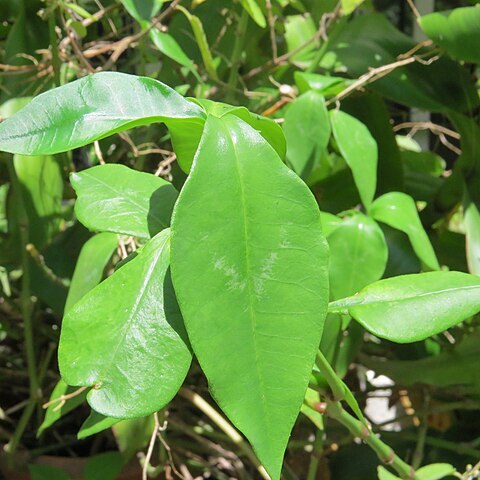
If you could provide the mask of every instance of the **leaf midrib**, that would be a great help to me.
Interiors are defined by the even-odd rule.
[[[245,189],[243,184],[239,157],[236,148],[235,143],[233,142],[229,132],[227,131],[228,140],[231,144],[235,159],[234,163],[237,174],[240,190],[241,191],[240,200],[242,210],[243,228],[245,247],[245,263],[247,271],[248,304],[250,315],[250,321],[252,329],[253,344],[253,348],[256,360],[255,365],[260,386],[260,393],[262,409],[264,417],[267,421],[265,423],[265,427],[269,430],[269,409],[266,402],[265,393],[265,381],[259,365],[259,357],[256,332],[257,320],[254,306],[252,302],[253,288],[250,273],[251,271],[249,249],[249,232],[247,224],[247,209],[245,201]]]
[[[455,287],[439,290],[432,292],[428,292],[401,297],[400,298],[382,299],[371,301],[369,303],[368,299],[363,300],[353,303],[341,303],[340,304],[341,300],[335,302],[331,302],[329,308],[333,312],[342,309],[347,309],[355,307],[369,306],[377,304],[396,302],[402,302],[414,299],[426,297],[431,296],[440,295],[444,293],[460,291],[465,290],[469,290],[480,289],[480,285],[471,285],[469,286]]]

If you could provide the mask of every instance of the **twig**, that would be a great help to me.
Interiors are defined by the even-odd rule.
[[[44,409],[48,408],[49,406],[59,402],[59,403],[53,410],[53,411],[57,411],[59,410],[65,405],[66,401],[79,395],[89,387],[84,386],[79,388],[73,392],[69,394],[64,394],[59,397],[55,399],[53,399],[43,404],[42,407]]]
[[[270,34],[270,38],[272,50],[273,59],[275,60],[277,58],[278,54],[275,31],[275,19],[273,15],[271,0],[266,0],[265,4],[267,12],[267,18],[269,26]]]
[[[153,415],[154,419],[154,428],[150,439],[148,448],[145,456],[144,463],[142,470],[142,480],[147,480],[148,474],[148,467],[150,466],[150,462],[153,452],[153,450],[156,440],[158,434],[160,429],[160,426],[158,418],[158,414],[156,411]]]
[[[460,139],[460,133],[456,132],[441,125],[435,124],[431,122],[403,122],[398,124],[393,127],[393,131],[396,132],[403,129],[414,129],[415,131],[421,129],[427,129],[435,133],[439,133],[437,132],[443,133],[456,139]]]
[[[407,0],[407,2],[414,15],[417,19],[421,16],[418,10],[415,5],[414,1],[412,0]]]
[[[366,73],[359,77],[357,80],[342,91],[326,103],[329,105],[338,102],[353,92],[383,77],[398,68],[416,62],[427,64],[431,63],[438,58],[434,57],[426,61],[417,56],[404,57],[408,52],[398,56],[399,60],[376,68],[372,68]]]

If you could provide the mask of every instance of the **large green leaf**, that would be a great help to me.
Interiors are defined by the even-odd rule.
[[[112,72],[101,72],[81,79],[39,95],[18,113],[0,124],[0,149],[9,152],[29,155],[52,154],[70,150],[87,144],[113,134],[136,126],[150,124],[156,122],[174,122],[180,119],[198,118],[200,122],[204,115],[198,106],[186,100],[169,87],[154,79]]]
[[[400,192],[390,192],[376,199],[369,212],[373,218],[407,234],[415,252],[422,262],[431,270],[438,270],[440,267],[433,248],[420,220],[415,203],[410,196]]]
[[[332,299],[342,298],[356,293],[369,284],[380,279],[384,272],[388,257],[388,251],[383,232],[375,221],[359,212],[346,218],[328,237],[328,242],[330,249],[330,290]]]
[[[354,179],[363,203],[367,208],[370,206],[375,194],[376,187],[377,171],[378,150],[377,145],[366,126],[354,117],[346,113],[339,110],[334,110],[330,112],[330,117],[333,133],[340,152],[351,169],[353,174]]]
[[[191,173],[179,197],[172,221],[172,276],[190,339],[197,357],[208,379],[213,396],[230,419],[249,439],[261,461],[274,479],[279,479],[283,453],[304,396],[322,331],[328,294],[327,249],[320,227],[320,215],[314,198],[300,179],[284,165],[271,146],[251,127],[236,116],[227,115],[220,119],[212,116],[208,118]]]
[[[67,314],[63,322],[59,350],[59,365],[63,379],[71,385],[93,386],[87,397],[89,404],[97,411],[105,415],[120,418],[136,417],[146,415],[162,408],[171,400],[181,386],[190,365],[191,354],[168,271],[169,261],[169,231],[165,230],[152,239],[137,256],[82,298]]]
[[[454,59],[475,63],[480,62],[480,51],[478,47],[480,43],[480,8],[478,5],[469,7],[457,8],[447,11],[433,13],[423,16],[418,19],[419,24],[426,34],[429,37],[437,44],[448,52]]]
[[[465,320],[480,311],[480,279],[474,275],[458,272],[427,272],[429,273],[407,275],[381,280],[368,286],[355,296],[332,302],[329,308],[333,313],[348,313],[372,333],[382,338],[401,343],[418,341],[445,330]]]
[[[168,182],[151,174],[136,171],[122,165],[108,164],[94,167],[71,175],[71,182],[78,196],[75,206],[75,212],[80,222],[92,231],[105,231],[132,235],[144,238],[150,238],[163,229],[169,226],[171,214],[178,194],[175,188]]]
[[[324,154],[330,138],[331,131],[327,108],[326,109],[324,97],[316,91],[311,90],[298,97],[288,108],[285,115],[285,119],[283,127],[287,143],[287,161],[296,173],[303,178],[306,179]]]
[[[90,290],[100,283],[104,274],[104,271],[116,248],[118,243],[117,235],[112,233],[105,232],[96,235],[88,240],[83,246],[77,261],[69,289],[65,307],[66,312]]]

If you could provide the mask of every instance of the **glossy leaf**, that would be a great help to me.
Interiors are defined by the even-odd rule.
[[[354,117],[346,113],[339,110],[334,110],[330,112],[333,134],[340,152],[347,163],[351,170],[363,204],[369,208],[374,197],[376,188],[377,170],[378,152],[377,145],[366,126]]]
[[[127,129],[156,122],[166,122],[181,119],[202,118],[203,114],[199,107],[183,98],[171,88],[154,79],[112,72],[101,72],[81,79],[41,94],[15,115],[0,124],[0,149],[9,152],[29,155],[52,154],[70,150]]]
[[[323,154],[329,142],[331,131],[327,108],[326,109],[324,97],[320,94],[312,90],[298,97],[288,108],[286,112],[283,128],[287,142],[287,162],[298,175],[305,179],[308,177],[315,165]]]
[[[104,271],[114,252],[118,244],[117,234],[105,232],[96,235],[87,241],[82,248],[75,267],[74,273],[72,277],[65,307],[66,312],[89,291],[99,284],[103,277]]]
[[[467,319],[480,311],[480,278],[460,272],[427,272],[429,273],[407,275],[381,280],[368,286],[355,296],[330,303],[329,310],[334,313],[348,313],[368,330],[376,336],[400,343],[419,341],[449,328]]]
[[[78,197],[75,206],[75,213],[80,222],[93,231],[105,231],[126,234],[145,238],[149,238],[170,225],[171,214],[178,194],[174,187],[168,182],[151,174],[136,171],[122,165],[108,164],[94,167],[71,175],[70,179]]]
[[[81,426],[78,432],[77,437],[79,439],[83,439],[96,434],[109,428],[123,420],[117,418],[109,417],[102,415],[94,410],[91,410],[90,414]]]
[[[59,402],[56,402],[48,406],[45,415],[44,419],[37,432],[37,438],[47,429],[53,425],[57,421],[65,415],[79,406],[85,401],[86,396],[86,392],[82,392],[81,394],[77,395],[70,399],[59,409]],[[62,379],[60,379],[51,394],[50,401],[58,399],[63,395],[72,394],[77,388],[68,386]]]
[[[369,212],[373,218],[403,232],[408,236],[414,250],[421,261],[431,270],[438,270],[440,267],[433,248],[420,220],[415,203],[411,197],[401,192],[390,192],[376,199],[372,205]]]
[[[339,299],[356,293],[369,284],[380,279],[384,272],[388,256],[388,251],[383,232],[375,221],[359,212],[345,218],[328,237],[328,242],[330,249],[330,290],[332,299]]]
[[[476,63],[480,62],[480,52],[478,46],[480,43],[480,9],[478,5],[469,7],[457,8],[447,11],[433,13],[423,16],[418,19],[419,24],[428,37],[430,37],[436,44],[445,49],[452,58],[468,62]]]
[[[119,418],[128,418],[146,415],[162,408],[172,399],[182,384],[190,365],[191,355],[168,272],[169,262],[169,239],[170,231],[166,230],[155,237],[144,247],[139,255],[117,271],[81,299],[67,314],[63,321],[59,352],[59,364],[63,379],[69,384],[91,386],[87,399],[92,408],[104,415]]]
[[[307,187],[284,165],[270,145],[250,126],[232,114],[219,119],[212,116],[208,118],[191,173],[179,197],[172,221],[172,277],[189,336],[196,355],[208,379],[212,395],[229,418],[248,437],[261,461],[274,480],[279,478],[282,460],[290,432],[303,400],[322,330],[328,293],[327,265],[328,261],[327,248],[321,231],[318,207]],[[207,184],[216,187],[205,190]]]

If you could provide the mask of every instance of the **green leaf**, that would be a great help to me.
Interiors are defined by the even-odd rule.
[[[71,478],[65,471],[59,468],[48,465],[40,464],[29,464],[28,467],[31,476],[31,480],[70,480]]]
[[[300,67],[305,68],[310,65],[312,56],[318,48],[319,44],[318,42],[314,42],[308,43],[315,34],[317,29],[315,23],[310,14],[303,15],[291,15],[287,16],[284,22],[285,30],[285,40],[287,44],[287,49],[288,53],[299,50],[298,52],[293,54],[289,60]],[[305,45],[302,49],[301,47]]]
[[[380,279],[384,272],[388,257],[388,250],[383,232],[375,221],[360,213],[356,213],[344,219],[327,238],[330,249],[330,290],[332,299],[342,298],[356,293],[369,284]]]
[[[389,472],[387,469],[382,466],[378,466],[377,469],[378,475],[378,479],[381,480],[402,480],[398,477]]]
[[[408,236],[414,250],[421,261],[431,270],[439,270],[440,266],[430,241],[421,223],[415,203],[411,197],[401,192],[390,192],[376,199],[369,211],[370,215],[375,219],[403,232]]]
[[[351,170],[363,204],[368,210],[374,197],[376,188],[377,171],[378,151],[376,142],[365,125],[354,117],[346,113],[339,110],[332,110],[330,114],[333,134],[340,152],[347,163]]]
[[[266,26],[266,20],[264,15],[256,0],[240,0],[243,7],[254,21],[258,25],[263,28]]]
[[[287,142],[287,162],[298,175],[305,179],[309,176],[315,166],[324,153],[329,142],[331,131],[327,108],[326,109],[324,97],[316,91],[312,90],[300,96],[289,106],[285,114],[285,119],[283,128]]]
[[[165,0],[120,0],[120,1],[131,16],[137,20],[144,29],[147,26],[149,22],[158,12],[162,6]]]
[[[150,415],[146,417],[136,418],[128,420],[124,420],[114,425],[112,429],[120,451],[126,464],[138,451],[143,449],[148,445],[155,426],[153,415]]]
[[[261,461],[274,480],[279,478],[283,454],[293,425],[303,400],[323,327],[326,300],[328,296],[327,249],[320,227],[319,212],[315,200],[303,182],[283,164],[271,146],[250,126],[235,116],[227,115],[221,119],[209,116],[192,170],[178,199],[172,222],[172,276],[190,339],[197,357],[209,381],[212,394],[219,405],[231,420],[249,439]]]
[[[77,261],[69,289],[65,307],[66,312],[85,295],[89,291],[99,284],[103,277],[104,271],[116,248],[118,243],[117,234],[107,233],[98,234],[88,240],[83,246]]]
[[[160,410],[171,400],[180,387],[187,373],[191,360],[190,350],[168,272],[169,260],[169,230],[165,230],[152,239],[137,256],[88,293],[68,312],[63,321],[59,350],[59,366],[63,378],[69,385],[82,385],[94,387],[86,397],[92,408],[104,415],[119,418],[139,417]]]
[[[94,410],[92,410],[86,420],[82,424],[77,434],[77,438],[80,440],[91,436],[103,431],[122,421],[120,418],[107,417],[99,413]]]
[[[23,206],[28,220],[28,241],[40,250],[51,241],[54,235],[59,231],[63,218],[62,200],[63,196],[63,181],[62,168],[57,159],[50,156],[34,156],[14,155],[13,164],[18,182],[19,192],[22,197]],[[8,122],[6,121],[0,124],[0,129],[3,124]]]
[[[180,64],[190,69],[193,65],[193,61],[187,56],[173,36],[165,32],[163,32],[157,29],[152,29],[149,33],[150,37],[152,41],[159,51],[168,57]]]
[[[70,150],[133,127],[159,122],[174,123],[180,119],[203,118],[204,114],[198,106],[186,100],[169,87],[154,79],[112,72],[101,72],[48,91],[35,98],[25,107],[15,115],[0,124],[0,149],[8,152],[29,155],[52,154]]]
[[[77,439],[83,439],[96,434],[109,428],[123,420],[120,419],[106,416],[99,413],[94,410],[91,410],[90,414],[81,426],[77,434]]]
[[[480,63],[480,52],[478,46],[480,43],[480,5],[470,7],[456,8],[452,10],[432,13],[419,18],[418,23],[428,37],[429,37],[438,45],[446,50],[452,58],[468,62],[476,63]]]
[[[75,206],[75,212],[79,221],[92,231],[105,231],[130,235],[145,238],[150,238],[163,229],[169,226],[171,214],[178,195],[174,187],[168,182],[151,174],[137,171],[121,165],[108,164],[94,167],[71,175],[71,182],[78,196]]]
[[[186,9],[180,5],[177,5],[176,9],[182,12],[188,20],[191,26],[200,51],[205,68],[212,80],[218,80],[215,64],[211,53],[207,38],[200,18],[192,14]]]
[[[76,13],[83,18],[88,19],[95,21],[96,21],[95,17],[82,7],[74,3],[64,3],[64,6],[68,8]]]
[[[475,276],[459,272],[430,272],[419,274],[405,275],[382,280],[370,285],[354,296],[330,303],[329,310],[334,313],[348,313],[374,335],[399,343],[406,343],[423,340],[428,337],[441,332],[467,319],[480,311],[480,279]]]
[[[60,402],[53,403],[47,407],[44,419],[37,432],[37,438],[48,428],[54,424],[58,420],[62,417],[82,404],[85,400],[86,396],[86,392],[82,392],[65,402],[64,405],[59,408]],[[62,379],[60,379],[51,394],[50,401],[58,399],[63,395],[72,394],[77,388],[68,386]]]
[[[116,480],[123,467],[123,459],[120,453],[116,452],[106,452],[89,458],[85,465],[83,476],[84,480]]]
[[[295,71],[294,76],[295,82],[301,94],[302,94],[310,90],[316,90],[321,94],[326,96],[331,95],[336,95],[352,81],[341,77],[329,76],[305,72],[299,71]]]
[[[425,466],[417,470],[417,476],[419,480],[440,480],[448,476],[451,476],[456,470],[452,465],[444,463],[438,463]]]
[[[466,253],[469,272],[476,275],[480,275],[480,213],[474,202],[466,198],[464,209],[464,221],[466,233]]]

